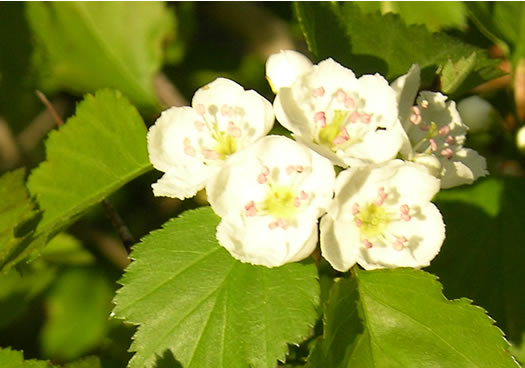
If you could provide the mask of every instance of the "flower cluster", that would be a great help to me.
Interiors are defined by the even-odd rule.
[[[165,110],[148,133],[148,149],[153,166],[166,174],[153,186],[155,195],[187,199],[205,187],[212,208],[222,218],[217,229],[217,240],[234,257],[244,262],[272,267],[304,259],[312,253],[319,241],[323,257],[337,270],[345,271],[357,263],[366,269],[407,266],[420,267],[427,266],[439,251],[445,237],[445,228],[440,212],[430,201],[440,189],[468,183],[487,173],[484,159],[474,151],[463,147],[467,128],[462,122],[454,103],[438,92],[419,91],[419,67],[413,66],[407,74],[390,84],[379,74],[356,77],[354,73],[330,58],[315,65],[303,55],[293,51],[282,51],[268,58],[266,68],[267,78],[276,95],[273,105],[254,91],[246,91],[233,81],[221,78],[196,91],[191,106]],[[274,117],[291,132],[294,140],[281,136],[267,135],[274,123]],[[337,178],[334,165],[341,168]]]

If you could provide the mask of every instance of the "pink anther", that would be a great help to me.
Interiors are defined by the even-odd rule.
[[[205,106],[202,104],[198,104],[195,108],[195,109],[197,113],[198,114],[202,116],[205,114]]]
[[[449,134],[451,130],[451,128],[447,125],[443,126],[438,130],[438,132],[441,136],[445,136]]]
[[[425,100],[421,101],[420,105],[423,109],[427,109],[429,105],[429,104],[428,100]]]
[[[220,155],[218,152],[208,149],[203,149],[202,152],[203,156],[207,159],[214,160],[220,159]]]
[[[194,156],[196,155],[196,151],[195,148],[190,145],[185,145],[184,149],[184,153],[189,156]]]
[[[279,225],[280,224],[276,221],[274,222],[272,222],[268,224],[269,229],[273,230],[277,228]]]
[[[227,130],[229,134],[233,137],[237,138],[240,137],[241,133],[241,131],[239,127],[234,126],[234,124],[231,120],[228,124]]]
[[[453,151],[449,148],[445,148],[447,149],[443,149],[440,153],[442,156],[450,160],[453,156]]]
[[[277,221],[279,227],[280,227],[284,230],[286,230],[288,228],[289,224],[288,220],[280,218]]]
[[[448,145],[452,145],[456,144],[456,140],[453,136],[449,135],[446,139],[446,143],[450,144]]]
[[[347,96],[345,92],[343,90],[339,89],[339,91],[338,89],[335,96],[337,101],[337,102],[341,103],[345,103],[344,102]]]
[[[408,241],[406,237],[402,236],[398,237],[397,236],[395,243],[394,241],[393,247],[396,251],[400,251],[404,249],[405,247],[405,243]]]
[[[358,218],[354,218],[355,225],[358,227],[360,227],[362,225],[362,221]]]
[[[246,216],[255,216],[256,214],[256,209],[254,201],[253,200],[249,202],[244,206]]]
[[[412,106],[411,109],[413,113],[413,114],[418,115],[422,114],[421,113],[420,110],[418,106]]]
[[[421,125],[420,124],[419,129],[423,131],[427,131],[431,128],[430,127],[429,125]]]
[[[388,195],[384,192],[384,187],[380,187],[378,190],[378,196],[376,200],[374,202],[376,206],[381,206],[384,202]]]
[[[308,195],[305,191],[301,191],[299,195],[301,200],[305,200],[308,199],[309,196]]]
[[[222,116],[232,116],[233,114],[233,109],[232,107],[225,104],[223,104],[220,111]]]
[[[401,211],[400,217],[402,220],[407,222],[411,220],[411,216],[409,214],[410,209],[408,205],[407,204],[403,204],[400,208],[400,213]]]
[[[369,124],[371,120],[371,116],[372,115],[368,114],[365,113],[360,115],[360,119],[362,123]]]
[[[362,244],[366,247],[365,248],[369,249],[373,247],[372,243],[368,240],[367,239],[363,239],[362,241],[361,239]]]
[[[302,165],[299,165],[295,166],[295,169],[297,173],[302,173],[304,171],[304,167]]]
[[[295,197],[294,200],[294,206],[297,208],[299,208],[301,204],[300,199],[299,197]]]
[[[316,112],[314,116],[314,122],[318,124],[323,128],[326,126],[326,119],[325,112],[321,111],[317,112]]]
[[[421,121],[422,120],[421,115],[416,114],[412,114],[410,117],[410,122],[415,125],[419,125]]]
[[[350,97],[346,97],[344,100],[344,104],[345,108],[346,108],[350,109],[355,107],[355,103],[353,99]]]
[[[348,138],[341,135],[340,135],[335,138],[334,139],[332,143],[335,145],[339,145],[344,143],[349,140],[348,139]]]
[[[291,174],[296,172],[296,167],[294,165],[290,165],[285,169],[287,174],[290,175],[291,175]]]
[[[265,176],[268,176],[270,172],[269,168],[266,166],[265,165],[262,169],[261,174]]]
[[[200,121],[196,121],[195,120],[194,125],[197,130],[197,131],[201,131],[205,125],[205,123]]]
[[[322,86],[313,90],[312,95],[314,97],[320,97],[324,96],[325,92],[325,90]]]
[[[355,216],[359,214],[360,212],[359,205],[358,203],[354,203],[352,207],[352,214]]]
[[[265,175],[261,173],[257,176],[257,181],[259,184],[263,184],[267,182],[268,178],[267,180],[267,175]]]
[[[360,118],[360,114],[356,111],[355,111],[351,114],[350,118],[350,122],[353,123],[357,123]]]
[[[435,140],[431,138],[432,139],[429,139],[430,146],[432,151],[436,151],[438,147],[437,148],[437,144]]]

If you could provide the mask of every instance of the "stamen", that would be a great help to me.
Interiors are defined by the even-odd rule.
[[[288,220],[280,218],[277,221],[279,227],[280,227],[284,230],[286,230],[288,228],[289,224]]]
[[[196,121],[195,120],[194,125],[197,130],[198,131],[202,131],[202,130],[205,125],[205,123],[200,121]]]
[[[429,104],[428,100],[425,100],[421,101],[420,105],[423,109],[427,109],[429,105]]]
[[[314,116],[314,122],[318,124],[323,128],[326,126],[326,119],[325,112],[321,111],[320,112],[316,112]]]
[[[195,148],[189,145],[186,145],[184,148],[184,152],[185,154],[190,156],[194,156],[196,155],[196,151]]]
[[[286,169],[285,168],[287,174],[290,175],[295,172],[296,172],[296,167],[293,165],[288,166]]]
[[[410,117],[410,122],[415,125],[419,125],[421,121],[422,120],[421,115],[416,114],[412,114]]]
[[[407,222],[411,220],[411,216],[409,214],[410,209],[408,205],[407,204],[403,204],[400,208],[400,213],[401,211],[400,217],[402,220]]]
[[[350,117],[350,122],[352,123],[356,123],[360,118],[360,114],[356,111],[354,111]]]
[[[357,218],[354,218],[355,225],[358,227],[362,226],[362,222],[361,219]]]
[[[445,157],[450,160],[453,156],[453,151],[449,148],[445,148],[447,149],[443,149],[440,153],[443,157]]]
[[[257,176],[257,181],[259,184],[263,184],[267,182],[267,176],[261,173]]]
[[[302,165],[299,165],[295,166],[295,169],[297,173],[302,173],[304,171],[304,167]]]
[[[442,127],[438,130],[438,132],[441,136],[445,136],[450,133],[450,129],[451,130],[449,126],[447,125],[446,125]]]
[[[300,199],[299,197],[295,197],[294,200],[294,206],[297,208],[299,208],[301,204]]]
[[[208,149],[203,149],[202,153],[205,158],[208,159],[212,160],[216,160],[220,159],[220,155],[218,152]]]
[[[369,114],[363,113],[365,114],[361,114],[360,118],[361,122],[366,124],[370,123],[371,119],[371,115]]]
[[[359,214],[360,212],[359,208],[359,204],[358,203],[354,203],[352,207],[352,214],[355,216]]]
[[[278,222],[277,221],[269,223],[268,228],[269,226],[269,229],[273,230],[279,226]]]
[[[393,247],[396,251],[400,251],[404,249],[405,247],[405,243],[409,240],[404,236],[399,236],[401,237],[397,237],[395,243],[394,241]]]
[[[195,108],[195,109],[197,113],[197,114],[202,116],[204,115],[206,110],[204,105],[202,104],[198,104]]]
[[[264,176],[268,176],[270,172],[269,168],[266,166],[264,166],[261,172]]]
[[[255,216],[256,214],[256,209],[254,201],[253,200],[249,202],[244,206],[246,216]]]
[[[366,247],[365,248],[369,249],[373,247],[372,243],[366,239],[362,239],[364,240],[361,240],[362,244]]]
[[[221,106],[221,111],[220,109],[221,115],[226,116],[232,116],[233,114],[233,109],[232,107],[225,104]]]
[[[432,151],[436,151],[438,147],[437,148],[437,144],[435,140],[433,139],[429,139],[430,146]]]
[[[320,87],[313,90],[312,95],[314,97],[320,97],[324,96],[325,92],[325,91],[323,87]]]
[[[300,198],[301,200],[305,200],[308,199],[308,195],[305,191],[301,191],[300,194]]]
[[[431,128],[430,127],[429,125],[421,125],[420,124],[419,129],[423,131],[427,131]]]
[[[412,106],[411,109],[413,113],[413,114],[418,115],[422,114],[421,113],[420,110],[418,106]]]
[[[449,145],[453,145],[456,144],[456,141],[454,137],[449,135],[446,139],[446,141]]]
[[[380,187],[378,191],[378,197],[374,202],[376,206],[381,206],[384,202],[388,195],[384,192],[384,187]]]
[[[341,103],[345,103],[344,102],[347,97],[346,93],[343,90],[339,89],[338,91],[337,89],[336,96],[335,94],[337,102]]]
[[[349,109],[354,108],[355,106],[354,100],[352,98],[348,97],[347,96],[344,100],[344,106]]]
[[[234,125],[233,121],[229,121],[231,122],[228,122],[227,132],[233,137],[237,138],[240,137],[241,133],[241,131],[239,127],[234,126]]]

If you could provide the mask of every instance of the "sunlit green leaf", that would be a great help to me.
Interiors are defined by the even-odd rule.
[[[42,55],[49,69],[49,80],[59,87],[81,94],[105,87],[117,88],[141,108],[158,109],[159,104],[153,88],[153,78],[162,65],[162,45],[167,37],[173,36],[174,28],[173,15],[162,2],[148,2],[129,4],[122,2],[58,2],[54,3],[28,3],[28,19]]]
[[[440,193],[437,202],[447,225],[447,236],[440,253],[432,263],[429,270],[439,276],[448,297],[456,298],[463,296],[472,298],[476,304],[483,306],[503,330],[511,341],[520,342],[525,329],[525,295],[523,291],[525,248],[525,197],[524,193],[525,179],[502,179],[490,178],[479,182],[472,186],[466,186]]]
[[[341,280],[336,284],[326,308],[324,336],[318,343],[311,357],[311,367],[375,367],[401,368],[440,367],[517,367],[507,350],[508,346],[501,332],[481,308],[472,305],[465,299],[449,301],[443,297],[441,286],[434,275],[411,269],[361,271],[356,269],[354,277]]]
[[[17,351],[9,349],[10,348],[4,349],[0,348],[0,366],[3,368],[52,368],[52,366],[49,362],[33,360],[25,360],[22,352]]]
[[[476,64],[472,71],[474,76],[464,81],[471,88],[474,84],[502,75],[494,67],[497,62],[489,60],[486,52],[442,33],[430,33],[425,27],[417,25],[407,26],[398,15],[390,14],[382,15],[378,13],[363,14],[358,6],[351,3],[298,2],[295,7],[297,15],[310,50],[318,60],[331,57],[349,67],[358,74],[371,73],[380,73],[390,80],[407,72],[411,64],[419,64],[423,70],[422,79],[424,84],[430,84],[434,77],[434,72],[440,67],[444,67],[449,61],[454,63],[463,58],[467,58],[476,53]]]
[[[215,238],[215,229],[219,219],[208,207],[189,212],[165,224],[164,228],[151,234],[135,247],[132,255],[133,261],[121,281],[123,288],[117,292],[115,313],[117,317],[124,318],[129,322],[140,325],[131,348],[136,353],[130,362],[130,367],[152,367],[157,359],[177,361],[184,367],[275,367],[278,359],[284,359],[287,351],[287,343],[299,343],[308,336],[309,329],[315,322],[319,300],[319,287],[316,268],[312,263],[296,263],[277,268],[269,268],[242,263],[232,258],[228,252],[218,244]]]

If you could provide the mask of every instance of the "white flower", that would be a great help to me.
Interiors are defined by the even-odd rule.
[[[274,104],[274,108],[277,119],[281,124],[292,132],[295,139],[307,145],[336,164],[342,166],[384,162],[395,157],[401,147],[403,133],[398,118],[396,94],[385,79],[378,74],[356,78],[353,72],[331,59],[327,59],[309,68],[303,67],[293,83],[285,82],[281,83]],[[281,70],[272,59],[273,68],[267,68],[268,79],[273,82],[284,79],[276,71]],[[282,61],[283,55],[275,60],[281,60],[283,65],[293,64]]]
[[[209,182],[206,188],[209,201],[213,209],[222,219],[217,228],[217,239],[235,258],[243,262],[273,267],[304,259],[311,254],[315,247],[318,239],[317,219],[323,214],[333,195],[333,186],[335,179],[334,169],[330,161],[304,146],[282,136],[268,136],[227,160],[220,173]]]
[[[522,126],[518,131],[516,135],[516,143],[518,150],[524,154],[525,154],[525,126]]]
[[[426,172],[424,168],[419,165],[399,160],[394,160],[382,165],[372,165],[367,167],[351,168],[340,173],[335,183],[335,197],[328,209],[328,213],[321,219],[321,249],[323,257],[337,270],[346,271],[356,263],[367,269],[399,267],[426,267],[439,251],[445,236],[444,225],[440,212],[430,201],[439,189],[439,180]]]
[[[267,134],[273,125],[274,117],[271,104],[265,99],[254,91],[246,91],[238,84],[228,79],[220,78],[199,89],[195,94],[192,101],[192,107],[173,107],[164,111],[148,132],[148,150],[150,160],[155,168],[166,173],[152,186],[155,196],[177,197],[181,199],[191,197],[206,185],[207,181],[217,173],[226,158]]]
[[[311,69],[313,65],[311,61],[304,55],[296,51],[290,50],[281,50],[281,52],[271,55],[266,62],[266,73],[268,81],[274,93],[278,93],[281,87],[290,87],[298,77]]]
[[[464,123],[468,126],[469,132],[474,133],[485,132],[489,129],[495,118],[495,111],[492,105],[484,99],[476,95],[461,100],[457,105],[458,110]]]
[[[446,96],[440,93],[421,91],[415,105],[413,105],[419,85],[419,67],[414,64],[407,74],[394,81],[392,86],[397,92],[398,96],[400,120],[407,135],[401,151],[403,158],[412,161],[425,165],[429,171],[441,180],[441,188],[448,188],[464,184],[469,184],[481,176],[487,175],[485,159],[473,150],[462,147],[466,139],[467,126],[463,123],[455,105],[454,101],[449,101]]]

